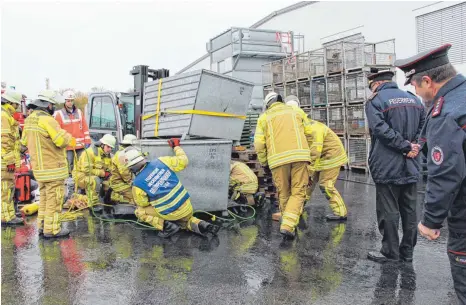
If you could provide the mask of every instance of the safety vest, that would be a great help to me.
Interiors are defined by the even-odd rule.
[[[81,111],[81,110],[74,107],[72,113],[70,113],[64,108],[55,112],[54,117],[62,128],[72,135],[78,143],[76,146],[76,149],[84,148],[84,144],[91,144],[91,141],[87,124]],[[72,150],[73,148],[68,145],[67,150]]]
[[[158,159],[148,163],[144,169],[137,175],[133,182],[133,186],[137,187],[144,191],[147,195],[150,203],[160,214],[167,215],[179,209],[190,197],[188,193],[182,185],[174,171]]]

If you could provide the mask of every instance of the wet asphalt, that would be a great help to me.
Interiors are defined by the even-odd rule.
[[[297,241],[283,243],[279,231],[279,224],[271,220],[269,205],[260,211],[255,220],[243,222],[239,228],[221,229],[218,238],[205,239],[188,233],[179,233],[168,240],[159,238],[155,232],[141,229],[129,224],[106,223],[89,216],[65,225],[73,231],[70,238],[52,241],[38,238],[34,217],[26,219],[29,225],[16,228],[2,228],[1,259],[1,304],[359,304],[457,304],[454,292],[446,250],[446,230],[442,228],[441,237],[436,241],[428,241],[420,237],[414,252],[414,264],[399,263],[379,264],[366,259],[367,251],[380,248],[380,235],[377,228],[375,212],[375,189],[364,175],[348,175],[343,173],[340,177],[351,181],[338,181],[337,185],[348,207],[349,215],[347,223],[327,223],[324,216],[329,212],[328,203],[319,191],[314,193],[311,203],[306,206]],[[423,195],[419,192],[419,204],[421,208]]]

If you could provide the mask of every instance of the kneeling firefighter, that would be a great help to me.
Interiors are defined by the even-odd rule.
[[[105,203],[119,203],[134,204],[131,188],[132,182],[132,174],[130,170],[120,160],[120,156],[122,151],[126,148],[130,147],[137,138],[136,136],[131,134],[126,134],[120,144],[120,149],[116,152],[111,161],[111,168],[110,172],[111,174],[109,182],[110,186],[109,190],[106,194]]]
[[[132,191],[135,202],[137,206],[135,213],[138,219],[151,225],[160,231],[159,236],[164,237],[169,237],[179,231],[180,227],[204,236],[208,233],[214,235],[218,232],[219,227],[197,218],[193,216],[193,210],[188,192],[183,186],[175,173],[185,169],[188,164],[188,159],[184,151],[180,146],[180,140],[175,138],[168,140],[169,145],[173,148],[176,155],[173,157],[165,156],[149,162],[141,151],[134,147],[130,147],[124,150],[122,157],[126,165],[135,175],[133,183]]]
[[[79,159],[77,168],[73,175],[76,174],[76,179],[78,187],[85,190],[87,197],[81,199],[86,202],[87,202],[88,206],[93,208],[94,212],[98,212],[102,209],[94,207],[100,203],[100,198],[104,197],[104,192],[108,190],[108,180],[110,177],[111,157],[111,152],[115,147],[116,141],[115,137],[109,134],[105,134],[99,141],[93,144],[82,153]]]
[[[308,122],[311,130],[311,134],[308,138],[311,156],[311,162],[309,168],[309,187],[307,190],[307,197],[310,198],[314,189],[316,183],[319,183],[319,187],[322,192],[329,201],[331,210],[334,212],[326,216],[327,221],[342,221],[347,219],[347,209],[343,199],[335,187],[335,183],[339,175],[341,166],[347,163],[347,157],[345,149],[339,137],[326,125],[308,118]],[[297,108],[299,108],[299,99],[295,96],[289,96],[285,99],[287,105]]]
[[[258,179],[255,173],[245,164],[241,162],[235,161],[230,161],[230,178],[229,183],[230,199],[238,203],[243,204],[255,205],[260,206],[265,199],[265,193],[257,193],[258,187]]]

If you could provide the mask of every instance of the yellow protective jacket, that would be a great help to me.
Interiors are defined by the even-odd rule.
[[[111,164],[111,155],[106,155],[101,147],[96,146],[93,144],[82,153],[79,159],[78,164],[76,168],[76,173],[78,181],[81,181],[84,177],[89,176],[105,177],[105,172],[108,171],[110,172]]]
[[[162,162],[172,170],[172,171],[177,172],[181,171],[186,168],[188,164],[188,160],[187,156],[182,148],[178,146],[174,148],[175,156],[166,156],[157,158]],[[168,215],[164,215],[164,219],[171,220],[177,220],[182,218],[192,213],[192,206],[189,199],[179,208]],[[133,197],[136,204],[141,207],[146,207],[150,205],[155,205],[155,203],[149,202],[147,194],[141,189],[137,187],[133,186],[132,191]]]
[[[310,139],[309,137],[309,142],[311,153],[311,161],[310,168],[311,172],[324,170],[341,166],[348,162],[346,152],[342,143],[338,136],[328,127],[324,124],[310,119],[309,121],[312,131]]]
[[[297,162],[310,162],[310,152],[307,137],[311,135],[310,126],[304,113],[297,110],[280,102],[277,102],[272,104],[268,110],[259,117],[257,124],[254,140],[254,145],[260,162],[263,166],[267,165],[272,169],[287,164]]]
[[[230,174],[229,187],[235,191],[242,193],[249,194],[256,194],[258,187],[258,179],[254,172],[245,164],[241,162],[233,161],[230,164]]]
[[[27,146],[31,160],[31,165],[35,179],[40,182],[46,182],[62,180],[66,179],[69,175],[65,149],[72,139],[71,135],[61,128],[52,115],[42,110],[35,110],[26,118],[21,143],[22,145]]]
[[[9,104],[5,104],[1,106],[1,170],[4,171],[7,169],[7,165],[15,164],[18,169],[20,166],[20,147],[19,126],[18,122],[13,118],[13,114],[15,113],[15,109]]]
[[[111,168],[110,187],[117,192],[127,190],[131,188],[132,180],[132,174],[128,167],[121,163],[119,159],[121,152],[124,148],[120,148],[120,150],[112,157],[111,162]]]

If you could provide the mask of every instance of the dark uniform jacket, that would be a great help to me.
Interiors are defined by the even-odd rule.
[[[427,145],[428,177],[426,188],[424,212],[422,223],[431,229],[440,228],[444,220],[448,215],[448,225],[450,231],[458,233],[466,233],[466,166],[465,162],[466,118],[466,78],[459,74],[444,85],[433,100],[434,102],[427,115],[427,121],[422,133]]]
[[[371,147],[369,155],[369,165],[372,177],[375,183],[400,185],[418,182],[420,167],[418,159],[407,158],[405,155],[411,151],[411,143],[416,143],[423,127],[425,119],[425,110],[423,104],[414,94],[400,90],[394,82],[382,83],[366,103],[365,108],[367,118],[371,137]]]

